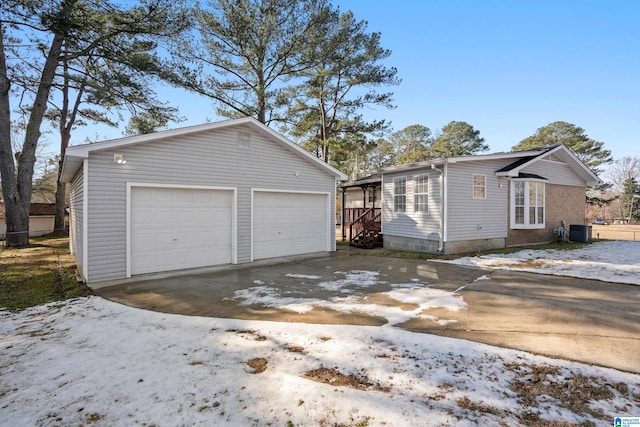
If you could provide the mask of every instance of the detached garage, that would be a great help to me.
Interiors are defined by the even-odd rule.
[[[245,262],[261,259],[335,250],[335,228],[331,213],[335,211],[336,180],[346,179],[345,175],[315,157],[281,135],[253,119],[244,118],[71,147],[67,149],[63,166],[62,181],[69,184],[70,202],[70,243],[82,278],[89,283],[127,278],[137,275]]]

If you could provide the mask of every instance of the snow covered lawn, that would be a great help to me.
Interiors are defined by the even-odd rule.
[[[472,425],[525,424],[543,419],[581,423],[588,421],[608,425],[615,415],[640,414],[640,376],[551,359],[464,341],[412,333],[394,328],[292,324],[189,317],[149,312],[123,306],[95,297],[29,309],[21,314],[3,313],[1,321],[1,353],[0,424],[9,426],[98,425],[148,425],[167,426],[190,425],[320,426],[349,425]]]
[[[466,341],[408,332],[389,325],[376,327],[282,323],[180,316],[139,310],[93,296],[34,308],[18,313],[0,312],[0,426],[94,425],[99,426],[143,425],[167,426],[216,425],[253,426],[311,426],[572,425],[612,425],[615,416],[640,416],[640,375],[548,358]],[[640,242],[604,242],[577,251],[563,252],[566,265],[579,265],[577,272],[584,271],[639,284]],[[532,255],[551,259],[556,254],[545,252]]]
[[[640,285],[640,241],[602,241],[588,245],[580,249],[570,250],[536,250],[528,249],[505,255],[488,255],[476,257],[464,257],[449,261],[438,261],[481,267],[524,271],[554,275],[567,276],[630,284]]]

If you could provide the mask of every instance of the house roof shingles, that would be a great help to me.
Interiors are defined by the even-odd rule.
[[[51,203],[31,203],[29,215],[32,216],[51,216],[55,215],[55,204]],[[5,218],[5,204],[0,201],[0,218]]]
[[[522,178],[528,175],[520,171],[529,165],[549,155],[557,156],[563,161],[567,163],[585,182],[586,186],[593,186],[603,183],[581,160],[564,145],[552,145],[546,147],[517,151],[489,154],[473,155],[434,159],[410,164],[386,167],[372,171],[379,174],[406,172],[432,167],[463,162],[490,160],[502,160],[513,159],[513,162],[495,172],[497,176],[503,176],[515,178]],[[530,178],[547,179],[540,176],[528,176]]]

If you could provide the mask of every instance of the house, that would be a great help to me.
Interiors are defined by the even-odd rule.
[[[251,118],[243,118],[70,147],[66,150],[61,179],[70,186],[70,250],[76,258],[80,275],[88,283],[125,278],[148,273],[250,262],[256,260],[316,252],[335,250],[335,226],[334,222],[336,181],[347,177],[263,124]]]
[[[30,203],[29,222],[29,237],[37,237],[52,233],[54,231],[55,217],[55,204],[45,203]],[[0,238],[6,239],[5,204],[0,201]]]
[[[451,254],[518,245],[553,241],[561,233],[569,233],[570,225],[580,226],[585,224],[586,187],[599,184],[601,180],[565,146],[558,145],[539,149],[495,154],[453,157],[385,168],[377,171],[381,177],[382,196],[379,226],[385,248]],[[369,211],[363,218],[373,220],[373,212]]]

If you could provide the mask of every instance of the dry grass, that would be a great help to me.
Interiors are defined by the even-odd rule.
[[[318,382],[328,384],[334,386],[345,386],[360,390],[373,390],[385,392],[389,392],[391,387],[383,387],[378,383],[374,383],[365,376],[360,376],[353,374],[346,375],[340,372],[335,368],[330,368],[320,367],[320,368],[308,371],[302,377]]]
[[[601,378],[578,375],[567,377],[562,376],[560,368],[551,366],[514,364],[505,365],[516,374],[509,388],[517,394],[520,402],[530,408],[538,408],[542,399],[552,398],[558,405],[571,411],[576,414],[587,414],[597,419],[603,419],[608,414],[603,414],[601,410],[594,409],[590,406],[591,402],[615,399],[615,394],[610,386]],[[528,417],[526,413],[522,415],[528,420],[520,419],[524,424],[537,426],[550,424],[540,424],[542,420],[535,420],[535,410]],[[622,389],[619,385],[613,389]]]
[[[499,415],[501,411],[491,406],[487,405],[483,403],[475,402],[471,401],[468,397],[464,397],[459,399],[455,402],[459,407],[471,411],[478,412],[486,414]]]
[[[285,348],[288,351],[294,353],[299,353],[304,354],[305,352],[305,350],[303,346],[293,345],[286,345]]]
[[[69,251],[69,239],[65,236],[31,238],[32,245],[24,248],[8,248],[0,251],[0,308],[8,310],[18,310],[55,301],[82,296],[91,295],[91,290],[85,285],[77,282],[75,262]]]
[[[419,260],[438,259],[448,260],[468,256],[479,256],[491,254],[508,254],[520,251],[525,249],[546,250],[576,250],[592,243],[574,242],[552,242],[544,244],[535,244],[482,251],[445,255],[433,253],[394,250],[382,248],[364,249],[357,250],[360,255],[376,256],[381,257]],[[348,241],[347,243],[339,241],[339,246],[348,246]]]
[[[532,427],[595,427],[596,424],[592,422],[586,422],[578,424],[563,421],[549,420],[541,419],[537,413],[533,412],[526,412],[518,416],[519,421],[525,426]]]
[[[438,392],[435,393],[429,396],[427,396],[428,400],[437,401],[443,400],[443,399],[447,398],[448,394],[452,392],[455,389],[453,385],[445,383],[446,384],[442,384],[438,385]]]
[[[235,333],[247,339],[249,339],[247,335],[253,338],[254,340],[259,342],[268,340],[267,339],[267,337],[263,335],[258,334],[256,330],[249,329],[243,330],[233,329],[229,329],[225,332]]]
[[[518,261],[515,263],[492,263],[490,267],[507,267],[512,268],[514,267],[519,268],[538,269],[542,268],[546,265],[548,261],[543,259],[523,259]]]
[[[267,368],[267,360],[264,358],[253,358],[246,362],[246,364],[254,370],[249,373],[256,374],[261,373],[265,371]]]

